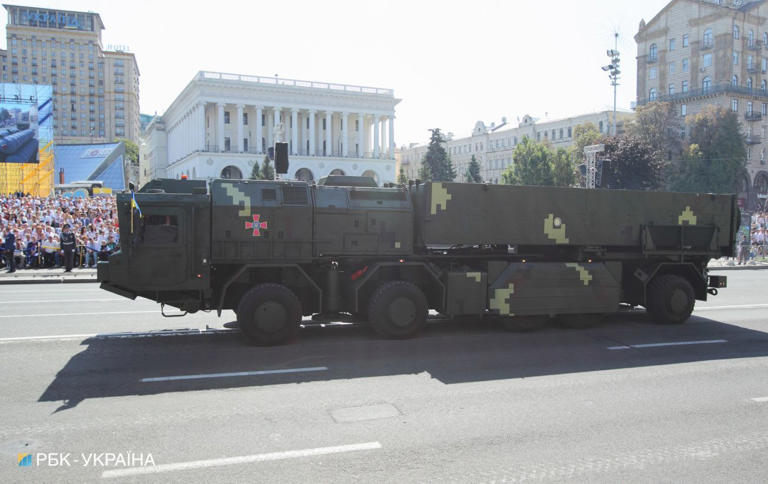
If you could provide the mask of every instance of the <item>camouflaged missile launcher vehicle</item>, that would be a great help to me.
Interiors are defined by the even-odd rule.
[[[449,183],[429,183],[397,188],[367,187],[357,179],[334,177],[317,186],[295,181],[216,180],[211,183],[158,179],[134,195],[138,209],[132,209],[132,194],[118,194],[121,250],[97,266],[102,288],[130,298],[143,297],[186,311],[234,309],[242,332],[257,343],[274,344],[288,341],[297,333],[302,316],[367,321],[381,335],[398,338],[414,336],[424,325],[430,309],[450,317],[495,317],[516,328],[532,329],[557,316],[572,324],[595,322],[600,315],[618,311],[622,304],[645,306],[657,323],[682,323],[689,318],[695,302],[727,285],[724,276],[707,276],[708,259],[732,255],[739,214],[735,196]]]

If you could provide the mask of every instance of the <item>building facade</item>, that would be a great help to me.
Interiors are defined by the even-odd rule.
[[[9,14],[6,28],[7,50],[0,50],[3,82],[26,84],[50,84],[53,88],[54,110],[54,142],[59,143],[109,143],[117,138],[126,138],[138,144],[139,138],[139,71],[135,56],[126,49],[106,50],[102,47],[101,31],[105,28],[98,13],[61,10],[10,5],[3,5]]]
[[[635,38],[637,45],[637,104],[642,105],[655,100],[673,102],[681,117],[693,115],[712,105],[730,109],[738,113],[747,142],[747,169],[740,187],[740,203],[751,207],[768,195],[768,5],[765,0],[750,1],[740,0],[673,0],[648,22],[642,20]]]
[[[310,181],[332,174],[361,175],[374,177],[378,184],[395,181],[394,140],[394,109],[398,102],[392,90],[330,83],[210,72],[199,72],[173,102],[165,113],[151,122],[142,143],[142,159],[147,155],[148,173],[175,178],[185,175],[192,179],[227,178],[250,178],[254,164],[262,165],[265,156],[276,141],[285,141],[289,144],[290,166],[286,178]],[[159,153],[165,143],[165,153]]]
[[[502,174],[513,162],[513,155],[518,143],[526,137],[532,140],[549,143],[555,148],[568,148],[574,144],[574,129],[577,125],[591,123],[602,133],[608,135],[613,122],[613,112],[609,110],[566,118],[540,121],[528,115],[523,116],[517,127],[509,127],[504,117],[499,125],[493,124],[487,126],[481,121],[476,122],[471,136],[462,138],[447,137],[445,148],[457,173],[456,181],[466,181],[466,173],[473,155],[480,166],[480,175],[485,182],[497,184],[502,182]],[[401,169],[407,179],[417,179],[422,160],[427,152],[427,145],[413,145],[398,149],[398,175]],[[616,113],[617,119],[617,132],[621,133],[625,122],[633,118],[633,113],[620,111]]]

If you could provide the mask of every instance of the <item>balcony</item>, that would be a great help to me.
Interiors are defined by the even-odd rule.
[[[761,137],[760,135],[756,135],[752,134],[754,135],[747,135],[746,139],[746,143],[749,145],[756,145],[761,143]]]
[[[656,56],[649,56],[647,59],[647,63],[650,64],[656,63],[658,61],[658,57]]]
[[[756,74],[760,72],[760,68],[757,68],[759,67],[752,65],[754,66],[748,66],[747,69],[746,69],[749,74]]]
[[[745,120],[750,122],[757,121],[761,121],[762,119],[762,114],[758,112],[749,112],[745,113]]]
[[[762,41],[755,41],[750,44],[747,40],[746,47],[746,49],[753,51],[757,51],[761,50],[762,46]]]
[[[701,43],[700,48],[700,50],[707,50],[712,48],[713,46],[713,41],[711,40],[705,40]]]
[[[720,95],[721,94],[736,94],[750,96],[755,99],[759,99],[768,101],[768,91],[758,88],[749,88],[741,86],[734,86],[729,82],[725,82],[720,84],[714,84],[705,89],[690,89],[689,91],[672,94],[668,94],[658,95],[654,101],[665,102],[675,102],[699,97]],[[652,101],[647,98],[638,100],[637,105],[640,106]]]

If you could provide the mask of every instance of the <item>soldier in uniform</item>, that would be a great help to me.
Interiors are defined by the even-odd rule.
[[[74,251],[76,243],[74,234],[69,231],[70,227],[68,223],[63,226],[60,245],[64,255],[65,263],[65,272],[71,272],[73,265]]]
[[[15,261],[14,254],[16,247],[16,239],[14,231],[10,231],[6,234],[5,243],[5,248],[8,271],[6,272],[11,273],[15,272]]]

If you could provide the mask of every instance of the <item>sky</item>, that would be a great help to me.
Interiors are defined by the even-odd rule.
[[[246,1],[106,0],[32,1],[13,4],[97,12],[106,26],[102,34],[102,45],[127,45],[136,56],[140,72],[140,112],[162,114],[198,71],[204,70],[389,88],[400,101],[396,108],[395,137],[397,146],[427,143],[431,127],[458,137],[468,136],[477,121],[500,123],[503,116],[514,126],[525,113],[539,119],[566,117],[613,108],[613,91],[606,73],[600,67],[610,63],[605,51],[614,47],[614,33],[618,32],[622,74],[618,91],[617,109],[628,110],[636,95],[636,45],[633,39],[641,19],[649,21],[669,0],[550,0],[546,1],[498,0],[476,2],[447,0],[334,0]]]

